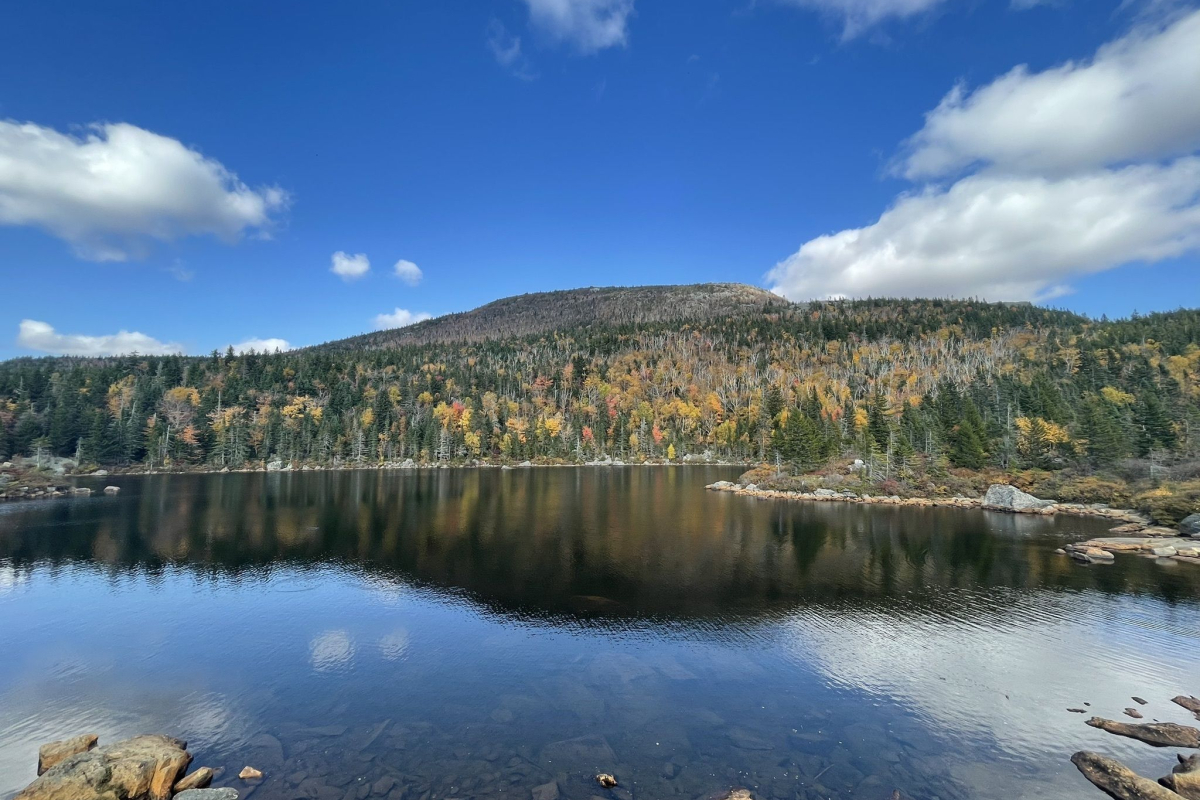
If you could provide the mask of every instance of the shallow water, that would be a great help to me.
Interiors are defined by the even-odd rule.
[[[748,786],[758,798],[928,798],[1097,797],[1067,760],[1082,747],[1112,754],[1154,778],[1167,772],[1174,755],[1088,728],[1069,705],[1119,719],[1132,694],[1147,698],[1146,719],[1192,721],[1169,697],[1200,690],[1200,567],[1120,555],[1114,565],[1083,567],[1052,551],[1108,527],[1094,521],[965,511],[758,500],[703,490],[705,483],[737,476],[731,468],[612,468],[310,473],[109,478],[121,495],[0,506],[0,796],[32,781],[39,743],[83,732],[99,732],[102,743],[141,732],[167,732],[187,739],[198,763],[227,769],[219,783],[247,787],[232,776],[247,763],[267,772],[255,799],[530,798],[531,787],[556,781],[564,798],[695,798],[735,786]],[[622,788],[609,794],[591,780],[598,771],[616,773]]]

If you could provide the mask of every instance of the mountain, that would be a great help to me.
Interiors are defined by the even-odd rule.
[[[814,301],[796,305],[749,286],[718,285],[593,289],[525,295],[410,327],[278,354],[17,359],[0,364],[0,463],[13,456],[52,455],[108,467],[262,468],[267,464],[368,466],[401,462],[545,461],[726,459],[769,463],[771,472],[824,470],[831,486],[841,486],[853,458],[866,463],[852,485],[871,494],[978,494],[997,479],[1059,499],[1128,506],[1141,495],[1160,521],[1200,510],[1200,449],[1200,310],[1101,321],[1029,304],[934,299]],[[1162,476],[1175,476],[1179,487],[1162,492]]]
[[[710,283],[692,285],[586,288],[526,294],[500,299],[470,311],[446,315],[410,326],[361,335],[317,346],[324,350],[352,350],[453,342],[476,342],[540,334],[552,331],[602,325],[607,327],[637,324],[695,321],[789,308],[792,304],[784,298],[757,287],[734,283]]]

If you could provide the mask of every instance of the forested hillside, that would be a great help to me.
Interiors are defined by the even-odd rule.
[[[1200,439],[1200,311],[1182,311],[1109,322],[1023,304],[879,300],[757,306],[741,313],[687,322],[597,323],[523,337],[350,348],[346,344],[273,355],[18,359],[0,364],[0,455],[52,453],[97,465],[260,467],[266,461],[367,465],[411,459],[424,462],[478,459],[679,459],[696,453],[808,470],[838,458],[862,457],[875,477],[902,485],[945,480],[949,470],[1021,469],[1187,473]]]

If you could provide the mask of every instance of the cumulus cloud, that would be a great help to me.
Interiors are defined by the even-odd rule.
[[[370,270],[370,263],[368,257],[363,253],[351,255],[339,250],[331,256],[331,271],[346,281],[351,281],[362,277]]]
[[[413,312],[406,309],[397,308],[391,313],[381,313],[374,318],[374,325],[376,330],[384,330],[408,326],[432,318],[432,315],[426,312]]]
[[[1139,165],[1055,179],[984,174],[963,179],[948,189],[930,188],[902,197],[872,225],[812,239],[767,275],[775,291],[793,299],[839,296],[974,296],[1008,300],[1042,299],[1062,292],[1061,280],[1139,260],[1149,262],[1176,256],[1200,245],[1200,158],[1185,158],[1167,166]]]
[[[1020,67],[974,93],[958,87],[928,116],[925,127],[910,140],[898,172],[915,180],[940,178],[974,169],[951,185],[923,184],[903,194],[874,223],[811,239],[766,275],[774,290],[794,300],[847,296],[972,296],[998,300],[1043,300],[1069,291],[1070,279],[1130,263],[1151,263],[1200,249],[1200,109],[1194,90],[1200,83],[1200,10],[1153,29],[1140,28],[1099,50],[1093,59],[1033,74]]]
[[[242,342],[229,345],[238,355],[252,351],[258,353],[273,353],[277,351],[286,351],[291,349],[291,345],[287,340],[280,338],[251,338]]]
[[[628,38],[628,21],[633,12],[634,0],[524,0],[529,10],[531,22],[556,40],[569,43],[584,53],[592,53],[609,47],[626,45]]]
[[[791,5],[812,9],[837,19],[843,24],[843,38],[850,39],[878,24],[892,18],[902,19],[912,17],[929,11],[942,4],[945,0],[780,0]]]
[[[102,356],[135,353],[146,355],[159,355],[182,354],[185,348],[175,343],[165,343],[139,332],[121,331],[115,334],[97,336],[59,333],[49,323],[26,319],[20,322],[17,343],[21,347],[51,354],[79,356]]]
[[[911,179],[940,177],[980,163],[1029,172],[1062,172],[1141,159],[1168,157],[1194,152],[1200,144],[1200,9],[1163,27],[1145,27],[1101,48],[1090,61],[1069,63],[1035,74],[1023,65],[974,92],[957,85],[927,117],[924,127],[910,141],[899,171]]]
[[[188,236],[209,234],[231,243],[250,230],[265,231],[288,202],[288,194],[278,187],[250,188],[224,166],[175,140],[126,123],[100,123],[89,126],[80,137],[35,124],[0,120],[0,224],[38,227],[68,242],[80,257],[100,261],[119,261],[144,253],[150,240],[169,241]]]
[[[394,273],[396,277],[411,286],[416,286],[423,278],[423,271],[414,263],[405,259],[401,259],[396,262],[394,266]]]

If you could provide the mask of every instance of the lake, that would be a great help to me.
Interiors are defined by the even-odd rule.
[[[146,731],[185,737],[198,764],[225,768],[224,785],[247,763],[268,773],[254,800],[531,798],[531,788],[555,781],[562,798],[693,798],[744,785],[758,798],[942,798],[1097,798],[1067,758],[1084,747],[1113,755],[1152,778],[1168,773],[1173,754],[1089,728],[1068,706],[1115,718],[1140,694],[1147,720],[1192,721],[1168,699],[1200,690],[1200,567],[1119,555],[1114,565],[1078,566],[1054,548],[1103,532],[1108,525],[1087,519],[1016,516],[977,511],[762,500],[704,491],[705,483],[737,477],[737,468],[620,467],[272,473],[107,478],[120,495],[0,505],[0,797],[33,780],[39,744],[87,731],[105,742]],[[600,771],[616,774],[621,788],[605,792],[592,779]]]

